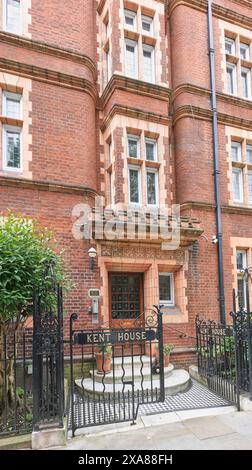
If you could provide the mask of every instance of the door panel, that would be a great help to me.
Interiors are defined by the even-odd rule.
[[[137,318],[143,314],[143,279],[141,273],[110,273],[109,277],[110,301],[110,322],[112,327],[134,328]]]

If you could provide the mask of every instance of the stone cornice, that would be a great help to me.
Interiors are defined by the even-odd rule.
[[[109,125],[115,115],[122,115],[151,122],[160,123],[158,124],[168,125],[171,119],[162,115],[157,115],[159,114],[149,112],[145,112],[140,109],[127,107],[122,106],[116,103],[112,108],[109,113],[103,121],[101,125],[101,131],[104,132]]]
[[[245,15],[243,15],[230,9],[224,7],[213,2],[213,15],[218,18],[238,25],[242,27],[247,28],[252,30],[252,19]],[[207,0],[171,0],[168,4],[167,12],[169,18],[171,16],[175,8],[181,5],[187,6],[197,10],[207,12]],[[247,6],[247,2],[246,4],[243,5]]]
[[[111,96],[116,89],[118,89],[129,92],[136,93],[139,95],[147,96],[164,101],[168,102],[172,91],[168,88],[158,85],[152,84],[142,81],[119,75],[114,74],[111,78],[109,82],[104,90],[100,99],[99,106],[100,109],[103,109],[106,105]]]
[[[207,96],[210,100],[211,94],[211,90],[198,86],[191,84],[186,83],[177,87],[171,95],[171,100],[173,104],[176,99],[180,94],[184,93],[195,94],[193,95]],[[247,100],[243,98],[232,96],[222,92],[217,92],[217,98],[225,103],[230,104],[244,108],[252,110],[252,100]]]
[[[106,0],[101,0],[98,2],[97,11],[99,15],[101,15],[104,7],[106,3]],[[165,3],[168,1],[166,0],[156,0],[157,2],[161,3]]]
[[[28,180],[28,179],[13,177],[4,176],[0,176],[0,186],[18,187],[26,189],[45,191],[52,192],[57,192],[70,194],[83,195],[89,195],[94,196],[99,195],[97,191],[93,189],[83,185],[74,185],[63,183],[51,181]]]
[[[81,54],[77,53],[67,49],[63,49],[40,41],[31,40],[31,39],[0,31],[0,42],[3,43],[13,45],[19,47],[25,48],[29,50],[53,56],[59,58],[72,61],[78,63],[87,67],[92,73],[94,80],[96,80],[97,74],[96,66],[92,60],[88,56]]]
[[[189,201],[184,203],[180,206],[181,212],[188,210],[196,209],[206,211],[215,211],[216,207],[215,204],[208,203],[199,201]],[[252,207],[242,206],[243,205],[238,206],[234,205],[222,204],[221,209],[223,213],[234,214],[244,215],[248,215],[252,216]]]
[[[173,125],[175,125],[180,119],[189,117],[195,119],[199,119],[207,121],[212,121],[212,111],[198,107],[189,105],[185,105],[178,108],[173,116]],[[218,123],[251,131],[252,127],[252,121],[250,120],[239,118],[235,116],[222,113],[218,113]]]
[[[96,99],[97,93],[96,87],[93,83],[86,79],[55,71],[14,61],[1,58],[0,61],[0,70],[4,72],[14,73],[21,76],[55,85],[73,89],[87,93],[94,99]]]

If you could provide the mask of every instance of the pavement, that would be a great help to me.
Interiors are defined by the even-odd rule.
[[[154,416],[147,416],[134,426],[110,428],[105,427],[97,432],[94,429],[84,435],[80,435],[72,439],[68,440],[66,450],[161,450],[252,450],[252,412],[248,411],[240,412],[234,411],[232,407],[223,408],[215,413],[213,409],[211,415],[193,417],[194,413],[187,412],[162,414]]]

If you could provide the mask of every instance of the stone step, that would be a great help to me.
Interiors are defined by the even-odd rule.
[[[129,392],[132,393],[132,385],[125,385],[124,389],[122,383],[115,383],[115,386],[111,383],[101,384],[103,383],[94,381],[90,378],[84,379],[76,379],[75,383],[81,393],[89,396],[94,399],[104,399],[108,398],[118,400],[118,393],[124,391],[125,395]],[[174,369],[172,373],[167,377],[165,379],[165,391],[166,395],[173,395],[184,391],[188,388],[190,381],[190,377],[187,371],[180,369]],[[151,383],[149,380],[145,380],[143,384],[143,390],[146,396],[148,390],[149,397],[151,393]],[[153,395],[155,396],[156,389],[160,389],[160,382],[159,377],[153,381],[152,385]],[[134,390],[141,393],[142,389],[141,382],[135,382]]]
[[[103,374],[97,372],[97,370],[93,371],[90,371],[91,379],[94,375],[94,380],[98,382],[111,383],[115,380],[115,383],[122,383],[122,380],[127,381],[132,380],[132,368],[125,368],[123,373],[123,369],[115,368],[114,375],[112,371],[104,376]],[[141,366],[135,364],[134,369],[134,373],[133,377],[135,382],[141,382],[143,376],[144,381],[151,381],[151,376],[150,365],[143,368],[141,372]],[[173,372],[174,366],[170,363],[168,367],[164,368],[164,376],[167,377]],[[157,380],[159,376],[152,374],[152,379]]]
[[[140,368],[143,363],[143,366],[150,366],[151,362],[150,357],[145,355],[143,356],[133,356],[134,357],[129,356],[123,357],[125,358],[119,357],[115,357],[114,360],[114,369],[122,369],[122,363],[124,367],[124,369],[130,368],[131,370],[132,366],[132,362],[133,362],[134,368],[139,366]],[[152,363],[156,362],[155,361],[155,357],[152,358]],[[113,367],[113,359],[112,361],[111,368]]]

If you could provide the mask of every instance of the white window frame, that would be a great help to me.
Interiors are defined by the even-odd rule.
[[[144,77],[143,75],[143,80],[149,83],[155,83],[155,48],[152,46],[148,46],[150,45],[143,44],[142,49],[143,70]],[[151,80],[147,80],[144,71],[144,51],[152,52],[151,53],[151,69],[152,75]]]
[[[136,41],[133,41],[129,39],[126,39],[125,42],[125,65],[124,63],[125,69],[125,75],[128,77],[137,79],[138,77],[138,46]],[[127,45],[133,47],[134,47],[134,54],[135,68],[134,75],[128,74],[127,67]]]
[[[236,46],[235,39],[230,38],[225,36],[225,53],[229,55],[235,56],[236,52]],[[226,43],[229,43],[231,46],[231,53],[229,53],[226,49]]]
[[[146,167],[146,203],[148,207],[158,207],[159,205],[159,175],[158,170]],[[149,204],[148,201],[148,195],[147,178],[147,174],[150,173],[151,173],[155,175],[155,190],[156,204]]]
[[[130,165],[128,167],[128,197],[129,205],[133,206],[138,207],[142,205],[142,194],[141,175],[141,170],[138,166]],[[130,186],[130,170],[136,171],[138,175],[138,188],[139,202],[133,202],[131,201]]]
[[[140,137],[137,136],[133,134],[127,134],[127,156],[136,160],[140,158]],[[130,156],[129,147],[129,140],[134,140],[137,144],[137,157],[134,157]]]
[[[228,70],[228,68],[232,70],[233,89],[233,91],[232,93],[229,89],[228,91],[228,81],[226,77],[226,88],[227,93],[233,96],[237,95],[237,69],[236,65],[229,62],[227,62],[226,67],[226,76],[227,76],[228,76],[227,68]]]
[[[233,167],[232,170],[232,197],[234,202],[243,203],[244,198],[243,181],[243,173],[242,169]],[[239,178],[240,194],[240,199],[235,199],[234,195],[233,186],[233,173],[237,173],[239,174]]]
[[[231,160],[234,162],[241,162],[242,160],[242,146],[241,142],[233,141],[231,143]],[[238,158],[237,160],[233,160],[232,148],[235,147],[237,150],[238,148]]]
[[[239,253],[243,254],[242,255],[242,266],[244,269],[247,265],[247,252],[246,250],[236,249],[236,255]],[[236,263],[237,281],[237,294],[238,292],[238,280],[242,278],[243,278],[242,272],[241,270],[237,268],[237,257],[236,259]],[[244,288],[244,294],[243,292],[244,298],[244,306],[246,309],[246,284],[244,280],[243,290]]]
[[[12,126],[8,125],[4,125],[3,128],[3,170],[6,171],[10,172],[21,173],[23,170],[22,155],[22,128],[20,127]],[[8,131],[15,132],[20,134],[20,168],[12,168],[7,165],[7,133]]]
[[[136,31],[136,21],[137,17],[136,12],[132,11],[133,10],[124,9],[124,25],[125,29],[132,31]],[[126,22],[126,17],[132,18],[133,20],[133,26],[128,25]]]
[[[111,53],[110,48],[109,48],[106,53],[106,73],[107,83],[108,83],[112,75],[112,68]]]
[[[18,29],[16,31],[12,31],[8,30],[7,14],[8,10],[7,3],[8,5],[8,0],[2,0],[3,10],[3,30],[12,34],[21,35],[22,35],[23,30],[22,32],[23,19],[23,15],[22,0],[20,0],[20,21]]]
[[[240,58],[243,60],[249,61],[250,59],[250,48],[249,44],[241,42],[240,43]],[[241,51],[242,47],[245,52],[245,58],[243,58],[241,54]]]
[[[248,156],[248,150],[251,151],[252,154],[252,144],[247,144],[246,147],[246,161],[248,164],[252,164],[252,158],[251,161],[249,161]]]
[[[5,91],[3,93],[2,110],[3,108],[3,116],[8,117],[13,119],[17,119],[22,120],[23,113],[22,106],[22,95],[16,93]],[[19,117],[17,118],[12,116],[8,116],[7,113],[7,100],[10,99],[11,99],[19,102],[20,106],[20,108]]]
[[[157,159],[157,141],[154,139],[150,139],[152,138],[145,137],[145,160],[149,162],[150,161],[155,161],[156,163]],[[147,158],[146,145],[147,143],[151,143],[154,144],[154,160],[148,160]]]
[[[141,24],[142,34],[145,35],[150,36],[154,36],[154,23],[153,18],[145,15],[141,15]],[[150,26],[150,30],[149,32],[143,29],[143,22],[145,22],[149,24]]]
[[[170,278],[171,290],[171,300],[169,301],[160,299],[160,291],[159,294],[159,305],[164,305],[164,307],[170,307],[175,305],[175,296],[174,279],[174,275],[173,273],[165,272],[159,272],[158,275],[161,276],[169,277]]]
[[[250,198],[249,185],[248,183],[248,203],[251,204],[252,204],[252,193],[251,191],[251,196]],[[248,170],[247,174],[248,180],[250,175],[251,179],[252,177],[252,170]]]
[[[246,99],[251,99],[251,73],[250,69],[243,67],[241,69],[241,83],[242,93],[242,97]],[[248,94],[246,97],[243,92],[242,81],[242,74],[245,73],[246,73],[247,86]]]

